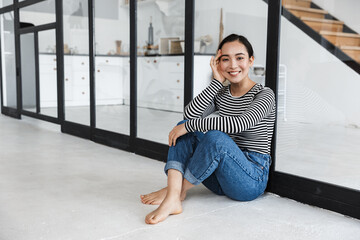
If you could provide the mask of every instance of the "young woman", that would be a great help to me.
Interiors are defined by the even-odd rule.
[[[184,111],[185,120],[179,123],[169,134],[169,149],[167,162],[165,169],[168,179],[167,187],[155,192],[145,195],[141,195],[141,201],[145,204],[160,205],[157,209],[146,216],[145,220],[146,224],[155,224],[164,220],[170,215],[182,213],[182,202],[185,198],[188,190],[196,185],[202,183],[215,194],[224,195],[237,201],[250,201],[261,195],[265,190],[267,183],[271,159],[269,155],[275,117],[275,97],[272,90],[254,82],[249,78],[248,73],[254,61],[253,50],[251,45],[245,37],[233,34],[227,37],[220,43],[216,57],[212,57],[210,64],[213,74],[213,79],[210,85],[191,101]],[[219,111],[219,116],[205,118],[214,111]],[[223,87],[224,80],[229,80],[230,85]]]

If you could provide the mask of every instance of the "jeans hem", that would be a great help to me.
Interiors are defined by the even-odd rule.
[[[177,170],[182,173],[183,176],[184,174],[184,165],[181,163],[177,161],[167,161],[167,162],[164,169],[166,176],[167,174],[169,169],[173,169]]]
[[[200,181],[195,177],[194,176],[190,171],[189,169],[186,169],[184,176],[184,178],[192,184],[194,185],[198,185],[202,182]]]

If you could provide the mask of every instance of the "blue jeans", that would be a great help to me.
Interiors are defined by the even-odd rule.
[[[167,163],[165,169],[166,174],[169,169],[174,169],[179,171],[183,174],[184,178],[194,185],[202,183],[210,190],[216,194],[221,195],[225,195],[233,199],[241,201],[249,201],[254,199],[263,194],[266,188],[271,160],[270,155],[240,149],[235,143],[227,134],[220,131],[213,130],[206,133],[198,132],[192,132],[182,136],[177,139],[176,145],[169,148]],[[182,120],[179,124],[184,123]]]

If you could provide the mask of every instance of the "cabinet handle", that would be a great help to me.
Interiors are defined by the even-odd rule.
[[[106,60],[106,64],[107,63],[110,61]]]
[[[53,68],[53,70],[57,70],[57,68]]]
[[[100,70],[97,70],[97,72],[100,72]]]
[[[83,65],[84,65],[84,62],[80,63]]]
[[[83,96],[85,93],[86,92],[82,92]]]
[[[177,83],[180,83],[180,80],[177,80]]]
[[[82,77],[82,80],[85,80],[85,77]]]
[[[177,63],[177,66],[180,66],[180,63]]]
[[[65,81],[68,81],[68,78],[66,78]]]
[[[154,60],[154,63],[157,63],[157,60]]]
[[[150,63],[150,60],[148,60],[147,63]]]
[[[177,99],[180,99],[180,96],[177,96]]]
[[[54,58],[53,61],[56,61],[56,58]]]

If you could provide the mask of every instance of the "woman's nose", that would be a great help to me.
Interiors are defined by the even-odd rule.
[[[237,67],[237,63],[236,60],[232,59],[231,58],[230,65],[231,68],[236,68]]]

